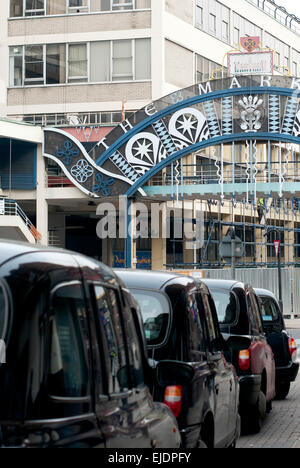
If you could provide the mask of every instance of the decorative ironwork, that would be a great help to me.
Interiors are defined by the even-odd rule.
[[[70,140],[66,140],[64,144],[64,148],[61,148],[56,151],[56,156],[61,159],[63,160],[63,161],[66,165],[70,165],[72,163],[72,159],[78,157],[80,153],[79,149],[74,145],[72,143]]]
[[[97,179],[98,184],[96,184],[92,187],[92,191],[96,193],[101,193],[106,197],[110,196],[111,192],[109,188],[110,187],[114,185],[115,181],[116,180],[111,177],[105,179],[103,175],[99,172],[96,176],[96,181]]]

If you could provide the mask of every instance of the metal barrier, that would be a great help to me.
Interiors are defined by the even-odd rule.
[[[284,316],[289,317],[300,315],[300,270],[293,268],[282,268],[282,282],[284,286],[282,292],[283,298],[283,308]],[[279,293],[278,286],[278,273],[276,268],[272,269],[257,269],[252,268],[248,269],[236,269],[236,280],[239,280],[256,288],[266,289],[271,291],[278,297]],[[205,278],[222,279],[228,280],[231,279],[231,272],[229,269],[223,270],[210,269],[204,271]],[[296,274],[296,280],[294,279]]]
[[[22,219],[23,223],[25,224],[27,228],[33,236],[36,241],[40,241],[41,239],[41,235],[27,216],[15,200],[0,198],[0,215],[9,216],[17,216]]]

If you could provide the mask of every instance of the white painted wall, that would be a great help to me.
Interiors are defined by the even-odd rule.
[[[7,43],[8,39],[7,34],[7,19],[9,15],[9,0],[1,0],[0,3],[0,65],[1,63],[0,72],[0,117],[3,117],[7,115],[6,109],[7,97],[8,75],[8,48]]]

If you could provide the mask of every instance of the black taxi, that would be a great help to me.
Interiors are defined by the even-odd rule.
[[[97,447],[110,448],[180,448],[181,440],[175,417],[165,405],[154,403],[144,379],[147,373],[144,344],[134,318],[138,312],[136,302],[123,288],[113,271],[102,264],[78,254],[56,249],[40,248],[27,244],[0,241],[0,339],[5,345],[5,352],[1,352],[0,375],[0,447],[56,447],[79,448]]]
[[[155,400],[162,401],[171,408],[178,421],[184,448],[204,447],[215,448],[234,447],[240,434],[239,397],[239,384],[235,369],[226,359],[225,354],[231,355],[231,347],[240,346],[248,347],[248,340],[238,337],[232,337],[226,344],[220,332],[215,306],[207,286],[203,283],[191,277],[170,272],[154,272],[139,270],[127,270],[117,269],[116,272],[135,297],[141,308],[149,358],[154,369],[158,367],[158,384],[155,379],[151,391]],[[175,362],[186,364],[186,382],[180,382]],[[161,375],[161,370],[169,370],[169,376]]]

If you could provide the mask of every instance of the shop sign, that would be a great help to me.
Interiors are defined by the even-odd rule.
[[[243,53],[236,53],[228,54],[228,73],[233,76],[238,75],[273,75],[274,65],[273,51],[263,51],[265,52]]]
[[[152,255],[151,251],[147,251],[143,252],[139,252],[137,253],[136,262],[136,269],[147,269],[151,270],[152,268]],[[118,251],[113,252],[113,268],[125,268],[125,256],[124,251]]]

